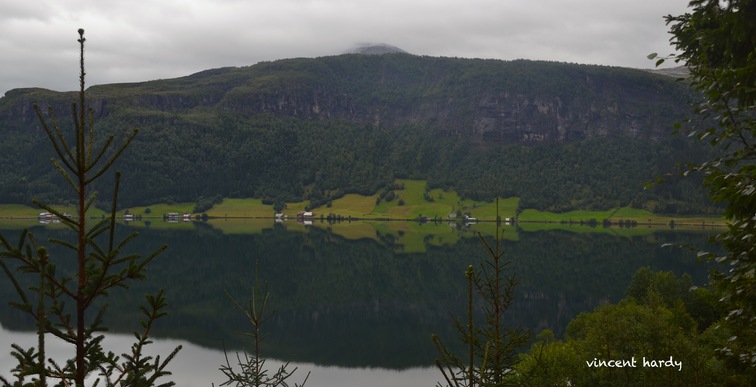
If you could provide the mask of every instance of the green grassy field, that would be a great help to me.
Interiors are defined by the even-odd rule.
[[[174,213],[191,213],[194,207],[194,203],[181,203],[171,204],[159,203],[154,205],[125,208],[119,211],[118,214],[121,215],[127,210],[133,215],[152,218],[162,218],[163,214]]]
[[[215,217],[219,218],[228,217],[274,217],[274,212],[272,206],[263,204],[261,199],[246,199],[228,198],[223,200],[220,204],[217,204],[205,212],[210,217]]]
[[[36,207],[18,204],[0,204],[0,218],[11,219],[37,219],[40,213],[45,211]],[[60,212],[73,214],[77,211],[76,207],[70,206],[52,205],[51,207]],[[103,210],[95,208],[91,208],[87,214],[90,217],[100,217],[105,215],[108,213]]]
[[[526,222],[571,222],[586,222],[593,219],[599,222],[609,217],[615,211],[614,209],[605,211],[587,211],[579,210],[562,213],[556,213],[525,209],[520,214],[517,221]]]
[[[327,215],[328,213],[335,212],[344,217],[353,217],[364,218],[369,217],[375,208],[375,204],[377,195],[365,196],[354,194],[348,194],[340,198],[333,201],[331,209],[325,206],[322,206],[314,209],[314,213]],[[304,203],[302,203],[300,211],[304,209]],[[295,206],[296,208],[300,208],[299,206]]]
[[[416,220],[422,217],[447,221],[451,220],[459,224],[442,232],[438,229],[433,233],[427,233],[422,237],[437,245],[455,241],[455,227],[461,227],[463,219],[455,218],[459,214],[467,214],[481,222],[469,227],[487,234],[493,234],[497,212],[496,202],[483,202],[461,199],[456,192],[439,189],[426,190],[426,181],[399,179],[395,183],[403,188],[393,190],[394,198],[390,201],[383,199],[377,205],[379,194],[367,196],[350,193],[332,201],[331,206],[323,206],[312,209],[317,220],[330,214],[344,218],[356,218],[368,220],[386,219],[393,220]],[[601,211],[585,211],[579,210],[562,213],[556,213],[525,209],[518,214],[519,197],[498,199],[498,213],[502,220],[516,217],[520,229],[527,231],[561,228],[573,229],[572,226],[595,221],[597,225],[593,230],[589,227],[578,229],[596,233],[606,219],[616,226],[619,221],[633,221],[640,225],[648,225],[684,227],[712,227],[725,225],[721,218],[672,216],[658,215],[644,210],[625,207]],[[249,218],[274,218],[274,211],[271,205],[263,204],[261,199],[245,198],[228,198],[204,212],[212,219]],[[399,222],[382,230],[362,225],[358,227],[348,223],[336,223],[329,226],[334,232],[351,239],[369,238],[376,239],[376,233],[384,232],[411,250],[415,246],[426,245],[420,241],[412,241],[402,236],[402,227],[416,227],[397,224],[421,225],[417,229],[432,229],[415,222]],[[160,218],[168,212],[191,213],[195,203],[183,203],[171,204],[159,203],[145,206],[127,208],[131,213],[145,219]],[[11,204],[0,204],[0,217],[6,225],[0,227],[17,227],[18,223],[5,220],[29,219],[34,221],[41,211],[30,206]],[[235,233],[258,233],[261,225],[242,222],[213,222],[213,226]],[[304,211],[309,202],[287,203],[282,213],[293,219],[299,211]],[[506,239],[517,239],[514,227],[504,228]],[[93,208],[88,216],[101,217],[106,215],[105,211]],[[74,207],[53,206],[62,212],[75,213]],[[125,208],[119,212],[119,216],[125,212]],[[152,227],[159,227],[154,221]],[[424,234],[414,232],[406,234]],[[611,232],[616,233],[616,227]]]
[[[412,220],[424,217],[431,219],[448,219],[449,215],[461,211],[481,220],[496,220],[495,202],[478,202],[470,200],[461,200],[456,192],[437,189],[428,190],[426,195],[426,181],[399,179],[395,183],[404,187],[393,190],[395,197],[389,201],[385,199],[376,204],[379,195],[364,196],[355,194],[348,194],[341,198],[334,200],[331,207],[321,206],[313,210],[316,216],[321,214],[326,215],[330,213],[344,217],[354,217],[364,219],[383,219]],[[499,210],[502,218],[515,216],[519,202],[518,198],[500,199]]]
[[[596,221],[599,226],[606,220],[610,221],[613,225],[623,221],[634,221],[641,225],[667,225],[674,224],[678,226],[691,226],[695,227],[702,226],[720,226],[724,225],[724,219],[716,217],[683,216],[657,215],[645,210],[625,207],[603,211],[584,211],[580,210],[561,213],[544,212],[528,209],[522,211],[518,218],[521,227],[525,228],[524,223],[532,222],[543,223],[557,223],[568,224],[573,223],[578,224],[592,221]]]
[[[472,202],[470,201],[463,210],[464,213],[469,211],[472,217],[483,220],[496,220],[497,216],[497,205],[495,201],[491,202]],[[515,217],[519,204],[519,198],[513,197],[515,198],[499,198],[498,203],[498,215],[503,219]]]

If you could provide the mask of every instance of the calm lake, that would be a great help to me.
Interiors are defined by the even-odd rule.
[[[475,231],[493,236],[495,224],[451,225],[445,223],[363,222],[303,225],[292,221],[277,224],[269,220],[214,220],[208,223],[167,224],[157,220],[147,224],[139,222],[119,228],[119,233],[138,231],[141,235],[130,245],[133,252],[146,253],[165,243],[170,247],[151,264],[146,281],[134,283],[128,291],[119,291],[111,297],[109,323],[113,332],[107,341],[114,351],[126,351],[133,337],[125,334],[138,329],[139,309],[144,294],[164,288],[170,308],[168,316],[158,321],[155,353],[166,355],[178,344],[185,346],[170,367],[178,386],[218,386],[223,380],[218,368],[224,361],[223,346],[232,354],[250,346],[241,333],[252,329],[230,297],[245,305],[251,298],[256,278],[261,288],[267,283],[274,315],[262,328],[267,334],[262,350],[272,368],[286,361],[299,368],[291,382],[300,382],[309,370],[308,386],[433,386],[441,375],[432,366],[437,354],[430,335],[435,332],[452,348],[458,338],[450,316],[463,316],[466,297],[464,270],[471,264],[477,267],[487,254]],[[512,272],[520,278],[515,305],[507,313],[508,325],[531,329],[535,334],[548,327],[561,337],[570,319],[605,302],[615,302],[622,298],[634,272],[641,267],[691,274],[694,284],[705,285],[708,269],[691,252],[661,245],[682,243],[704,247],[713,230],[682,231],[641,226],[628,229],[579,226],[537,231],[538,227],[529,224],[526,231],[503,225],[503,247]],[[31,321],[3,303],[0,310],[0,373],[5,374],[14,364],[9,354],[11,342],[34,344]],[[71,237],[61,226],[33,226],[32,231],[39,240]],[[5,276],[0,282],[0,299],[11,300],[14,293]],[[14,240],[19,230],[1,230],[8,239]],[[62,250],[52,248],[52,256],[61,256]]]

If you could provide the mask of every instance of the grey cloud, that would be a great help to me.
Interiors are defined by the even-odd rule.
[[[492,0],[375,0],[368,2],[340,0],[268,0],[246,1],[172,0],[140,3],[138,7],[126,0],[90,2],[84,0],[24,2],[6,1],[0,7],[0,95],[10,88],[36,86],[60,90],[75,90],[78,53],[76,29],[82,27],[87,30],[88,46],[89,84],[138,81],[176,77],[214,67],[251,65],[260,61],[296,57],[311,57],[340,54],[362,42],[387,43],[418,55],[494,58],[506,60],[526,58],[632,67],[653,67],[645,57],[650,52],[670,53],[663,15],[684,13],[687,0],[664,0],[638,2],[597,0],[543,0],[535,2]]]

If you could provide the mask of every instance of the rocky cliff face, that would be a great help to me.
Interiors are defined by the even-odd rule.
[[[96,86],[90,89],[89,100],[100,118],[113,114],[126,115],[139,122],[157,114],[193,114],[200,111],[229,112],[247,116],[266,114],[321,121],[338,120],[362,126],[389,127],[414,126],[446,136],[463,136],[475,139],[482,143],[516,143],[520,144],[565,143],[598,137],[617,136],[655,140],[668,135],[670,127],[688,111],[684,102],[689,92],[673,79],[636,70],[525,61],[512,62],[425,58],[402,54],[385,55],[355,55],[265,63],[246,68],[213,70],[174,80],[147,82],[139,84]],[[58,116],[65,117],[70,113],[70,101],[76,101],[75,93],[56,93],[40,89],[20,89],[9,92],[0,102],[0,120],[7,129],[35,126],[37,119],[31,107],[33,103],[52,106]]]
[[[120,162],[124,178],[140,182],[123,190],[124,196],[135,203],[187,201],[216,197],[256,197],[286,201],[308,200],[320,205],[345,193],[373,194],[397,177],[428,179],[435,187],[454,188],[465,197],[486,199],[504,195],[521,197],[522,205],[556,212],[578,208],[611,208],[620,204],[701,201],[686,188],[662,193],[636,192],[644,183],[701,152],[668,137],[675,123],[687,115],[690,90],[670,77],[629,69],[527,61],[503,61],[421,57],[398,53],[376,55],[353,54],[311,59],[294,59],[261,63],[250,67],[213,69],[181,78],[139,83],[92,86],[87,93],[100,133],[119,135],[138,127],[140,132]],[[49,146],[32,106],[51,107],[64,130],[70,127],[72,102],[79,100],[75,92],[61,93],[40,89],[17,89],[0,98],[0,186],[0,202],[21,203],[32,197],[63,201],[65,182],[50,175]]]
[[[575,80],[566,93],[556,90],[532,92],[526,90],[512,91],[495,88],[454,85],[455,79],[446,79],[456,88],[453,94],[434,93],[432,84],[406,85],[407,89],[401,90],[402,85],[395,85],[390,98],[365,98],[365,91],[351,92],[337,84],[327,83],[311,85],[286,85],[273,90],[240,92],[232,90],[218,103],[221,109],[233,111],[246,115],[265,114],[283,115],[306,120],[343,120],[360,125],[389,126],[415,125],[441,134],[455,136],[470,136],[486,142],[532,144],[548,142],[564,143],[592,138],[611,136],[625,136],[633,138],[646,138],[653,141],[668,135],[673,123],[680,120],[687,112],[684,101],[689,93],[670,79],[643,77],[651,83],[639,85],[605,76]],[[384,85],[376,86],[373,91],[383,93]]]

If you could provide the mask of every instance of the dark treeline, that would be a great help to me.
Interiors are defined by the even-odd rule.
[[[138,127],[141,132],[117,166],[125,175],[120,195],[124,207],[162,202],[198,202],[217,197],[257,197],[273,202],[310,200],[313,207],[348,193],[373,194],[396,178],[428,179],[430,187],[452,188],[466,198],[489,199],[498,196],[519,196],[523,207],[545,210],[600,209],[630,205],[659,212],[704,213],[713,211],[698,182],[671,178],[674,182],[644,191],[643,184],[663,175],[676,176],[675,163],[701,161],[703,150],[681,138],[671,137],[672,125],[688,111],[684,101],[690,92],[674,79],[630,69],[525,61],[500,61],[421,57],[400,54],[377,56],[350,55],[268,62],[249,67],[211,70],[182,78],[133,84],[93,86],[89,91],[100,130],[117,134]],[[70,121],[66,107],[71,95],[36,89],[11,90],[0,102],[0,203],[28,203],[31,197],[65,204],[62,179],[50,168],[48,143],[29,109],[33,103],[52,107],[64,129]]]

